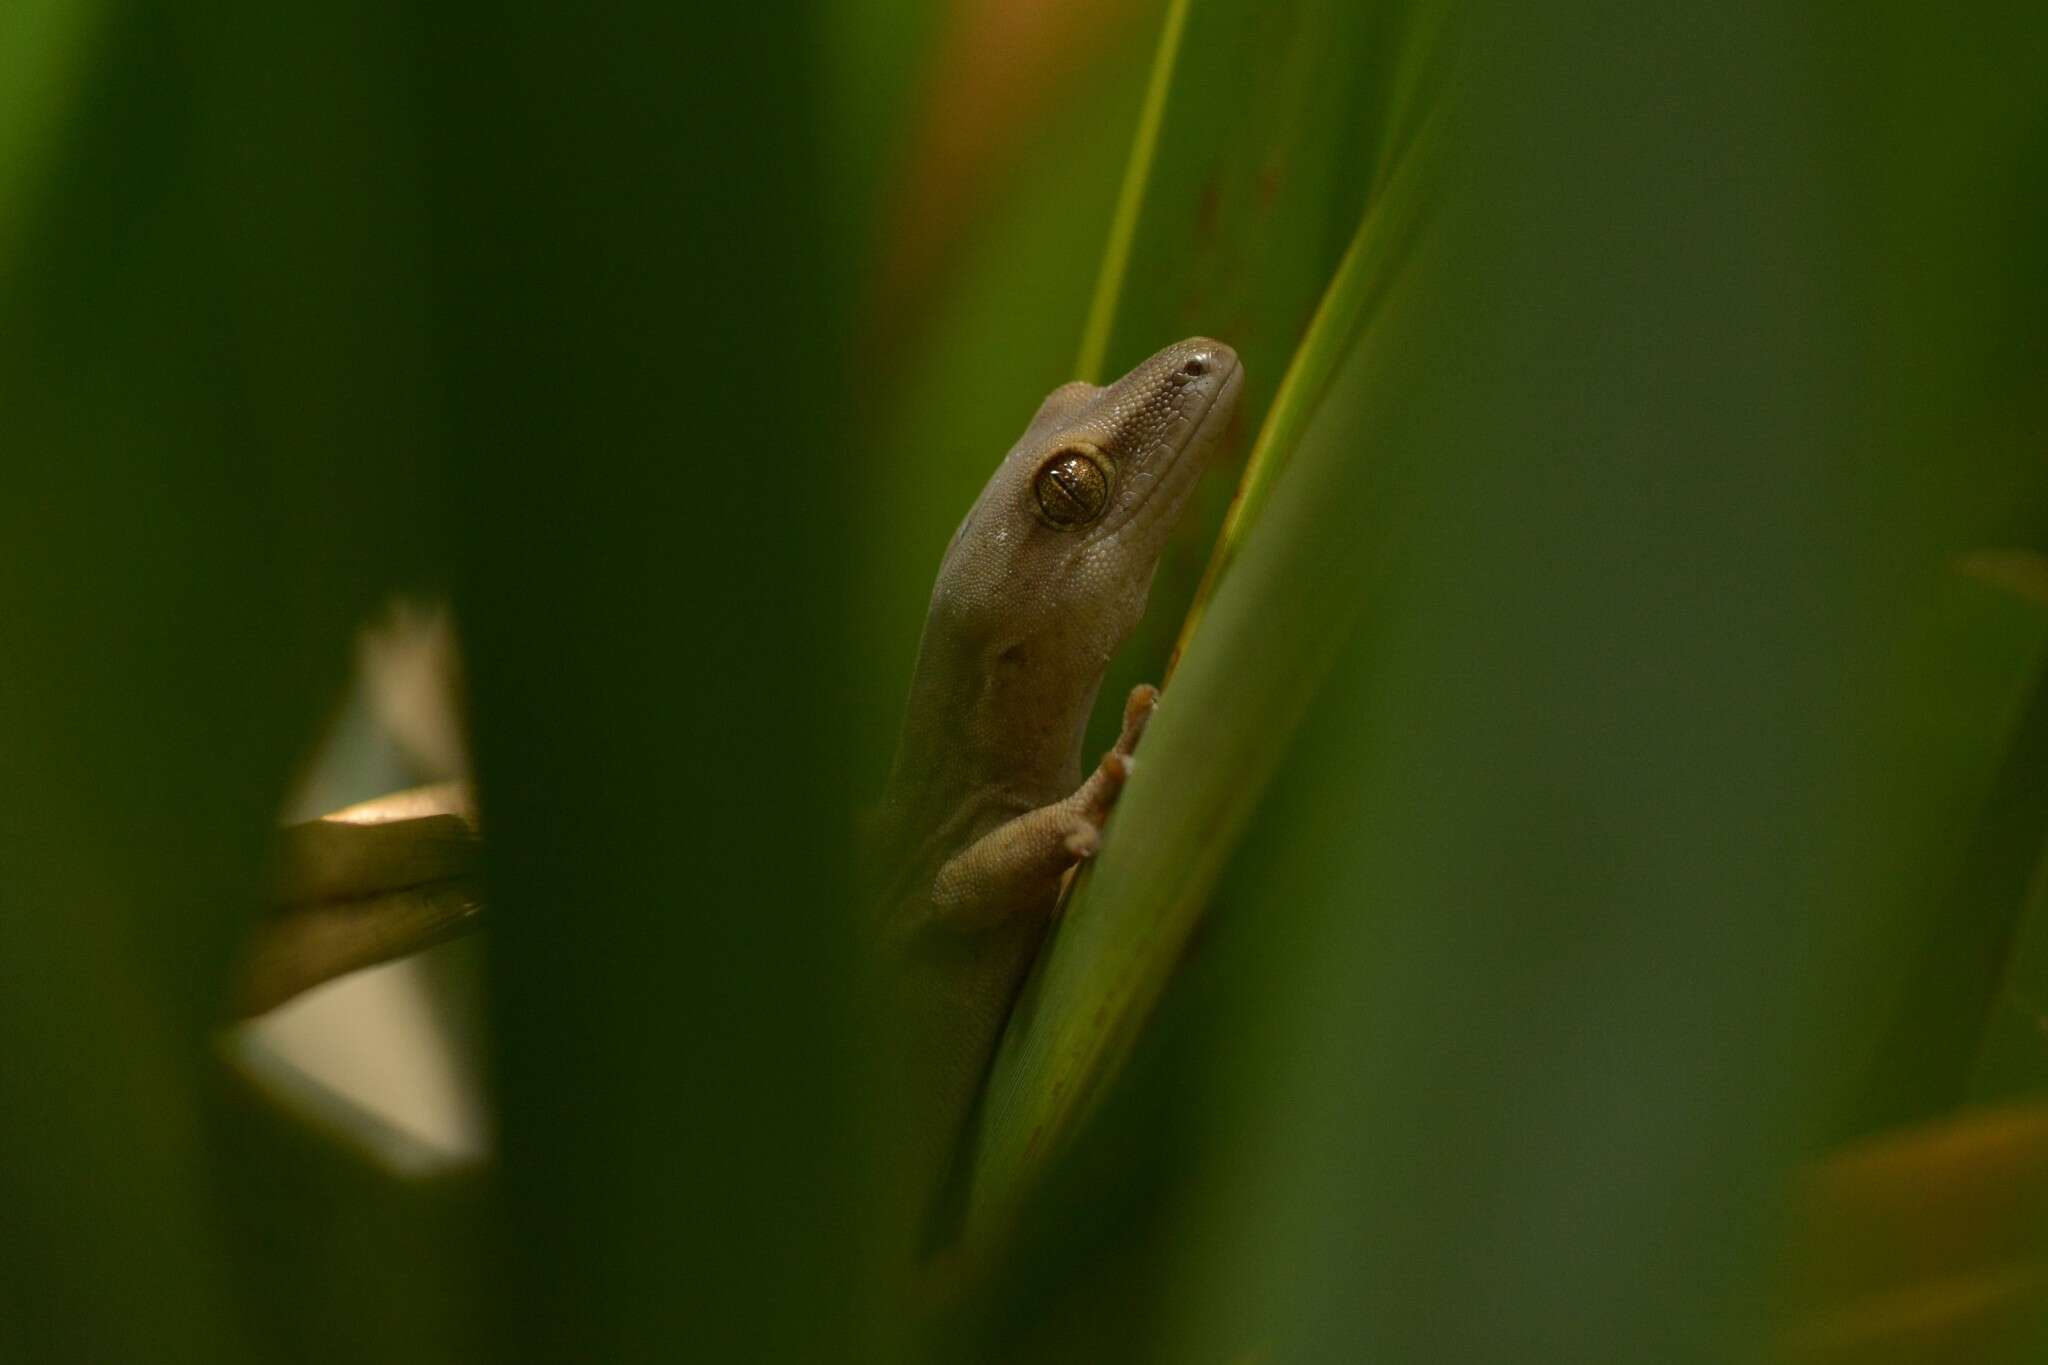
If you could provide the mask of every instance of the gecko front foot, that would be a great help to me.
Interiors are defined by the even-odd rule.
[[[1099,847],[1100,830],[1135,766],[1134,751],[1158,703],[1159,691],[1154,685],[1142,684],[1133,689],[1126,701],[1122,728],[1117,742],[1104,756],[1094,771],[1065,804],[1091,837],[1085,851],[1076,851],[1076,859],[1090,857]]]
[[[956,929],[974,929],[997,922],[1017,906],[1038,903],[1049,904],[1060,878],[1075,864],[1093,857],[1100,849],[1102,827],[1135,766],[1134,751],[1158,702],[1159,690],[1150,684],[1135,687],[1127,700],[1120,737],[1085,781],[1066,799],[1025,813],[987,833],[940,868],[933,889],[932,904],[943,920]]]

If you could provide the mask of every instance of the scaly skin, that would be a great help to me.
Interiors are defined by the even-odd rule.
[[[1198,337],[1164,349],[1107,388],[1076,382],[1053,391],[991,478],[948,546],[932,596],[902,734],[873,835],[889,993],[903,1026],[900,1077],[911,1110],[903,1156],[928,1178],[926,1199],[951,1163],[1019,989],[1046,931],[1066,871],[1094,853],[1157,692],[1142,686],[1128,700],[1122,737],[1084,784],[1080,768],[1084,730],[1108,662],[1141,618],[1161,551],[1233,411],[1243,375],[1233,350]]]

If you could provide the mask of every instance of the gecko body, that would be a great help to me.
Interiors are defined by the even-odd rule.
[[[1161,350],[1110,386],[1070,383],[1050,393],[967,513],[945,552],[923,631],[903,730],[873,833],[873,855],[881,869],[878,930],[895,1014],[902,1085],[914,1097],[910,1160],[939,1173],[952,1161],[1020,987],[1046,932],[1065,872],[1097,850],[1104,821],[1132,768],[1132,753],[1158,694],[1148,686],[1132,692],[1117,745],[1082,779],[1083,734],[1108,663],[1141,618],[1163,547],[1231,416],[1243,378],[1237,355],[1222,343],[1194,337]]]

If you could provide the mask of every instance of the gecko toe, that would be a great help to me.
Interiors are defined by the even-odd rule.
[[[1120,750],[1112,750],[1104,755],[1093,775],[1075,794],[1073,805],[1081,818],[1097,825],[1104,821],[1118,800],[1135,764],[1131,755]]]
[[[1149,720],[1159,703],[1159,688],[1149,684],[1140,684],[1129,694],[1124,711],[1122,731],[1116,746],[1119,752],[1129,754],[1140,740]]]

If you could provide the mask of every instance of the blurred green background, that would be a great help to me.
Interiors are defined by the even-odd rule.
[[[2048,10],[1983,5],[1236,0],[535,6],[17,0],[0,10],[0,1273],[0,1359],[32,1361],[1950,1361],[2039,1359],[2048,1267],[2048,689]],[[1144,765],[1011,1022],[984,1112],[965,1271],[944,1304],[905,1305],[875,1263],[871,1056],[849,988],[861,952],[847,886],[856,810],[880,788],[939,551],[1042,393],[1197,332],[1237,346],[1249,375],[1237,433],[1162,566],[1150,615],[1104,690],[1158,676],[1200,596]],[[487,1141],[461,1159],[398,1161],[410,1142],[221,1022],[280,813],[416,777],[364,717],[355,637],[396,594],[453,598],[468,743],[488,828],[490,933],[422,976],[429,1022],[485,1099]]]

